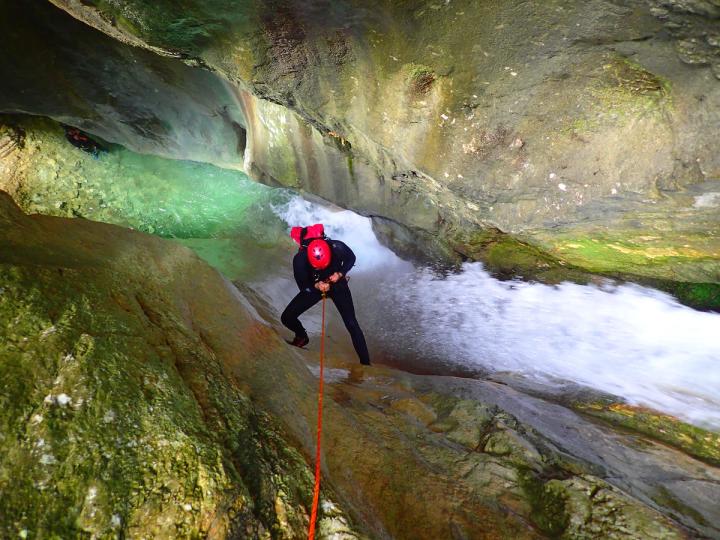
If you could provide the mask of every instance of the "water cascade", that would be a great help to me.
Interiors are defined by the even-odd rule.
[[[359,255],[353,281],[360,316],[372,328],[371,335],[384,356],[401,358],[401,367],[439,373],[465,368],[491,374],[506,372],[524,376],[550,387],[572,382],[627,399],[630,403],[653,408],[717,430],[720,424],[720,374],[713,368],[720,357],[720,342],[716,336],[720,323],[720,314],[697,311],[682,305],[665,293],[633,284],[600,286],[565,283],[555,286],[517,281],[499,281],[484,271],[480,263],[466,263],[459,272],[437,272],[428,268],[412,268],[379,243],[372,232],[370,220],[347,211],[332,211],[296,197],[280,208],[279,214],[288,224],[324,222],[330,235],[350,243]]]

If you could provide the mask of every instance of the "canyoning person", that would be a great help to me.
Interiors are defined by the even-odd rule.
[[[355,263],[356,257],[352,250],[343,242],[327,238],[324,234],[324,228],[322,223],[306,227],[292,227],[291,236],[300,247],[293,260],[294,277],[300,291],[291,301],[282,314],[281,322],[295,333],[294,339],[288,343],[301,348],[309,343],[309,338],[298,317],[321,300],[324,294],[334,302],[350,335],[356,352],[362,365],[370,365],[369,355],[365,339],[355,315],[354,306],[348,283],[347,274]]]
[[[74,146],[92,155],[95,159],[99,158],[101,152],[106,152],[106,149],[101,146],[98,142],[94,140],[87,134],[79,129],[72,126],[62,124],[65,131],[66,139]]]

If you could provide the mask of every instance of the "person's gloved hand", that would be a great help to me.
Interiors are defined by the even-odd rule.
[[[328,292],[330,288],[330,284],[324,281],[320,281],[315,284],[315,288],[324,293]]]
[[[339,272],[336,272],[333,274],[328,278],[331,283],[337,283],[343,276],[343,274]]]

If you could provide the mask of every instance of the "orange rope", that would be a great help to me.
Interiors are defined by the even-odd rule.
[[[318,405],[317,432],[316,457],[315,460],[315,479],[313,495],[313,502],[308,535],[308,540],[314,540],[319,497],[320,481],[321,447],[322,421],[323,390],[324,370],[324,353],[325,331],[325,311],[326,297],[324,293],[322,296],[322,329],[320,347],[320,367],[319,382]]]

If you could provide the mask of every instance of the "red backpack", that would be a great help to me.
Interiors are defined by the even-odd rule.
[[[307,247],[311,240],[316,239],[325,239],[324,228],[323,224],[317,224],[306,227],[299,227],[301,226],[292,227],[290,234],[291,238],[299,245],[302,247]]]

